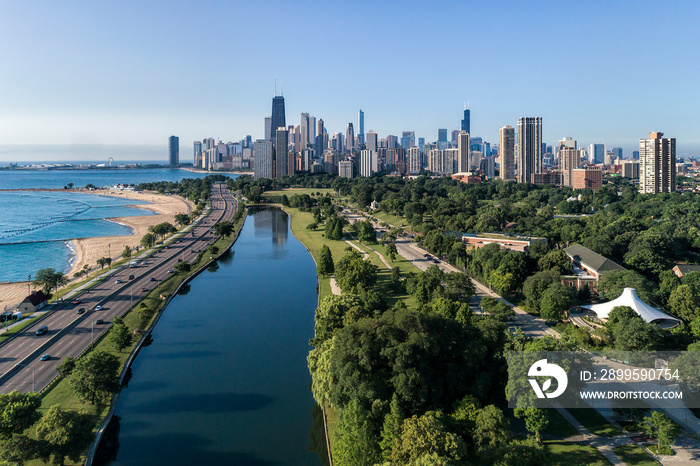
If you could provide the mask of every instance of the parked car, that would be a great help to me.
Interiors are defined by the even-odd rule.
[[[50,359],[51,357],[49,353],[41,355],[40,360],[42,361],[46,361]]]
[[[39,336],[47,333],[48,331],[48,327],[46,326],[42,326],[35,332],[37,336]]]

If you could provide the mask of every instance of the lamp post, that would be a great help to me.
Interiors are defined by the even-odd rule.
[[[32,294],[31,293],[31,274],[29,274],[28,277],[28,295]]]
[[[35,393],[35,372],[34,368],[31,367],[26,364],[18,363],[16,363],[15,366],[23,366],[32,369],[33,375],[33,388],[32,392]]]
[[[109,263],[109,268],[111,271],[111,243],[108,243],[108,256],[110,260]]]

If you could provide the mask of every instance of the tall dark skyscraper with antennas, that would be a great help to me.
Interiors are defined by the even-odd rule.
[[[461,121],[461,131],[465,131],[471,135],[470,128],[470,111],[468,107],[469,106],[465,104],[464,113],[464,117]]]
[[[271,128],[271,136],[276,134],[277,129],[281,127],[286,129],[285,107],[284,98],[281,94],[280,96],[275,96],[272,101]]]

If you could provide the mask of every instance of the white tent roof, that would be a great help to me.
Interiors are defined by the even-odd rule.
[[[617,298],[611,301],[604,303],[582,306],[595,312],[598,318],[606,319],[614,307],[621,306],[627,306],[633,309],[636,313],[640,315],[645,322],[649,323],[653,322],[665,326],[675,326],[681,321],[645,303],[637,296],[634,288],[625,288],[622,294]]]

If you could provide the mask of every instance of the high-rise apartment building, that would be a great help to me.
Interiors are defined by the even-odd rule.
[[[562,186],[573,187],[573,170],[578,169],[581,164],[581,161],[584,155],[584,150],[575,149],[570,147],[564,147],[559,149],[559,170],[562,174]]]
[[[464,111],[463,118],[461,121],[461,130],[471,134],[470,129],[470,111],[467,105],[465,105]]]
[[[419,147],[413,146],[408,149],[408,165],[407,169],[409,173],[414,173],[412,174],[419,173],[423,168],[421,158],[421,151]]]
[[[300,130],[300,142],[298,150],[302,150],[307,148],[307,146],[311,141],[309,137],[310,127],[309,128],[310,122],[309,113],[301,113]]]
[[[439,149],[431,149],[428,153],[428,171],[432,172],[435,174],[443,174],[445,171],[444,162],[444,151]]]
[[[458,172],[459,151],[458,148],[449,148],[443,150],[444,156],[444,174],[451,175]]]
[[[272,140],[272,117],[265,117],[264,139],[268,140]]]
[[[274,174],[273,170],[274,158],[273,145],[271,140],[267,139],[260,139],[255,141],[254,146],[254,178],[258,179],[262,178],[273,179]]]
[[[279,179],[283,176],[293,174],[293,168],[290,174],[289,168],[288,131],[285,127],[279,127],[276,132],[275,153],[275,169],[274,178]]]
[[[640,162],[638,161],[628,160],[630,161],[622,161],[622,176],[629,179],[639,179],[640,175]]]
[[[515,129],[509,125],[507,125],[500,129],[499,146],[499,177],[504,180],[515,180]]]
[[[372,151],[377,152],[378,146],[378,135],[372,130],[370,130],[366,135],[366,149]]]
[[[640,192],[644,194],[651,193],[674,192],[676,189],[676,142],[675,138],[663,138],[663,133],[659,132],[651,132],[648,139],[640,139],[639,145],[640,180]]]
[[[373,174],[378,172],[378,161],[377,152],[365,149],[360,151],[360,175],[367,177],[371,176]]]
[[[517,133],[518,141],[518,152],[517,156],[518,172],[517,179],[519,183],[531,182],[532,175],[536,173],[542,173],[542,117],[520,117],[518,123]]]
[[[317,125],[318,134],[315,139],[315,151],[317,155],[323,154],[326,148],[325,141],[325,134],[324,121],[321,119],[319,119]]]
[[[202,167],[203,169],[202,158],[202,142],[200,141],[194,141],[193,145],[194,151],[194,161],[193,165],[196,167]]]
[[[470,171],[469,163],[470,143],[470,137],[468,132],[464,130],[459,132],[458,141],[458,150],[457,169],[459,173],[464,173]]]
[[[597,164],[604,163],[605,159],[606,149],[606,144],[600,144],[595,143],[590,144],[588,153],[589,159],[590,164]]]
[[[270,135],[271,139],[275,139],[276,132],[278,128],[282,127],[286,128],[285,105],[283,96],[275,96],[272,101],[271,128]]]
[[[354,147],[355,137],[353,123],[349,122],[347,127],[345,140],[346,142],[346,151],[351,152]]]
[[[360,109],[358,113],[358,128],[359,132],[358,136],[360,140],[360,144],[363,145],[365,144],[364,120],[364,112]]]
[[[170,136],[169,141],[169,164],[171,167],[175,167],[179,166],[179,137],[175,136]]]
[[[348,160],[338,162],[338,176],[345,178],[353,178],[354,174],[352,161]]]

